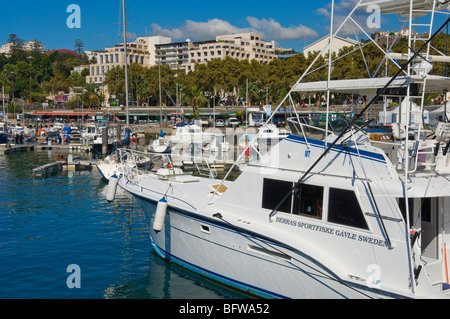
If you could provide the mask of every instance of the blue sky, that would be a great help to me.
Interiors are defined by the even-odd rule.
[[[184,41],[187,37],[194,41],[211,40],[219,34],[244,32],[251,30],[261,33],[264,40],[275,40],[279,46],[294,49],[301,52],[303,47],[315,41],[329,32],[329,16],[331,0],[299,1],[270,1],[264,0],[254,1],[230,0],[221,2],[215,1],[187,1],[173,0],[167,1],[127,0],[128,33],[131,39],[137,36],[152,35],[158,34],[171,37],[173,41]],[[100,50],[123,41],[121,20],[121,0],[73,0],[19,1],[2,2],[2,23],[0,29],[0,44],[5,44],[10,33],[14,33],[26,41],[38,39],[49,49],[74,49],[74,44],[77,37],[85,43],[84,50]],[[67,12],[67,8],[71,3],[80,7],[81,28],[68,28],[67,19],[73,12]],[[336,0],[336,18],[345,16],[356,0]],[[359,13],[360,21],[365,21],[369,13]],[[383,19],[382,29],[389,30],[388,22]],[[343,35],[355,38],[353,31]],[[358,37],[362,38],[363,34],[359,32]]]

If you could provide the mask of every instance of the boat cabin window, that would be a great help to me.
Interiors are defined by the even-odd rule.
[[[368,226],[362,211],[355,194],[353,191],[335,188],[330,188],[329,191],[328,218],[328,222],[364,229],[368,229]]]
[[[262,207],[263,208],[271,210],[275,208],[288,192],[290,192],[293,185],[293,183],[280,180],[268,179],[265,178],[263,182]],[[278,209],[278,211],[283,212],[290,213],[292,200],[291,196],[287,196],[289,197],[282,203]]]
[[[297,215],[312,217],[322,219],[323,187],[319,186],[303,184],[300,185],[293,190],[294,183],[285,181],[265,178],[263,182],[262,208],[273,210],[288,193],[289,195],[280,205],[277,211],[281,212],[290,213]]]
[[[302,184],[294,189],[294,195],[293,193],[294,200],[292,213],[299,215],[305,215],[316,218],[321,219],[322,217],[323,187],[312,185]]]
[[[418,215],[418,217],[414,218],[415,207],[415,203],[414,198],[408,198],[409,218],[411,225],[415,225],[417,220],[420,216],[421,221],[431,222],[432,202],[431,198],[422,198],[417,200],[416,204],[420,204]],[[402,214],[403,219],[406,223],[406,211],[405,198],[398,198],[398,204]]]

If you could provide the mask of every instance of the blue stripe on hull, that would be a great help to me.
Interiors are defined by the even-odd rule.
[[[224,276],[188,262],[173,255],[169,253],[157,246],[154,242],[152,238],[150,238],[153,247],[159,256],[163,258],[171,261],[189,270],[218,282],[235,288],[245,292],[249,292],[255,295],[265,298],[280,298],[287,299],[287,297],[249,285],[245,283]]]
[[[173,262],[189,270],[218,282],[238,289],[242,291],[247,292],[266,298],[273,298],[292,299],[290,297],[285,296],[250,285],[219,274],[191,263],[169,253],[155,244],[151,235],[150,236],[151,243],[157,254],[162,258]],[[172,212],[197,221],[198,222],[205,222],[213,226],[227,230],[234,233],[238,232],[237,230],[223,222],[215,218],[211,218],[204,216],[178,208],[170,207]],[[309,256],[305,255],[298,251],[294,251],[291,247],[287,246],[282,243],[273,241],[273,240],[265,236],[248,231],[247,230],[246,234],[250,236],[259,238],[259,240],[264,241],[272,245],[285,248],[289,250],[294,254],[310,260],[320,266],[320,263]],[[145,202],[156,205],[157,202],[138,194],[131,192],[131,194]],[[375,290],[374,292],[380,294],[380,296],[388,296],[396,298],[401,297],[384,292]],[[359,286],[359,287],[349,283],[349,287],[352,289],[360,289],[363,291],[368,291],[367,287]],[[330,273],[330,279],[333,278],[340,280],[328,269],[324,267],[321,269]]]

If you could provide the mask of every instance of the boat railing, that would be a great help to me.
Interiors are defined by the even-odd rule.
[[[326,113],[311,113],[309,114],[298,114],[296,117],[287,119],[288,124],[292,134],[305,137],[319,140],[323,140],[327,134],[333,133],[333,134],[337,135],[343,131],[348,128],[349,124],[345,114],[341,114],[333,113],[328,115],[329,119],[327,123],[326,119],[327,115]]]
[[[412,138],[406,147],[404,140],[395,140],[390,133],[383,134],[367,132],[368,137],[367,141],[370,145],[381,148],[398,173],[401,174],[407,171],[410,174],[431,171],[437,169],[437,160],[438,156],[446,156],[450,145],[450,138],[446,138],[445,132],[449,131],[444,128],[444,133],[440,135],[440,139],[432,140],[426,138],[430,132],[424,129],[416,130],[410,130],[414,133]],[[296,118],[289,118],[288,123],[292,133],[299,136],[305,137],[306,142],[308,145],[308,139],[324,140],[326,132],[324,119],[309,115],[303,115]],[[348,123],[344,120],[339,122],[339,125],[333,127],[333,122],[330,122],[329,133],[338,132]],[[354,127],[360,131],[360,128]]]
[[[140,186],[140,177],[143,173],[142,168],[140,168],[141,159],[149,156],[149,154],[144,152],[128,149],[122,148],[116,149],[116,153],[120,162],[120,170],[124,177],[129,181],[132,179],[137,182],[138,186]]]
[[[216,166],[209,165],[213,163],[211,163],[207,160],[203,158],[202,158],[200,163],[196,161],[195,160],[195,165],[198,171],[201,176],[207,176],[211,178],[215,178],[217,175],[217,171],[215,167]]]

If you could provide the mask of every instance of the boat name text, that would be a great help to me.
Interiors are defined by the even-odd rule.
[[[324,226],[316,225],[300,221],[293,220],[286,218],[280,217],[276,217],[276,222],[289,225],[295,227],[300,228],[326,233],[332,235],[362,242],[370,244],[377,245],[384,247],[389,247],[386,241],[378,239],[363,235],[359,235],[351,232],[345,231]]]

